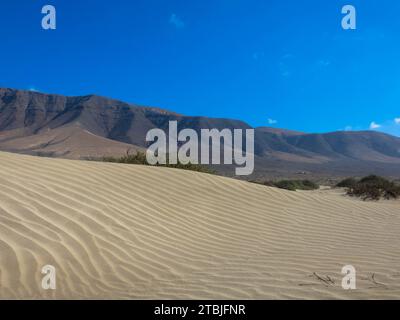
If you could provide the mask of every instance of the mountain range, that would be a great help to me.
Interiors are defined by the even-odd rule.
[[[148,131],[153,128],[167,129],[170,120],[176,120],[180,129],[189,128],[199,131],[201,129],[251,129],[250,125],[238,120],[188,116],[157,108],[136,105],[95,95],[72,97],[20,90],[0,88],[0,150],[37,155],[78,159],[93,158],[105,156],[116,156],[124,154],[129,150],[144,150],[146,146],[145,137]],[[255,171],[253,178],[271,178],[308,176],[322,178],[349,176],[360,176],[366,174],[377,174],[398,178],[400,174],[400,138],[375,131],[342,131],[327,133],[307,133],[267,127],[257,127],[255,131]],[[228,166],[218,166],[217,170],[224,174],[230,175],[234,171]]]

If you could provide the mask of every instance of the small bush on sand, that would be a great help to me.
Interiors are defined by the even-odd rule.
[[[347,178],[341,181],[337,184],[336,183],[336,187],[341,188],[349,188],[354,187],[357,183],[358,181],[354,178]]]
[[[309,180],[286,180],[274,181],[268,180],[263,182],[257,181],[248,181],[257,184],[261,184],[265,186],[272,187],[289,190],[289,191],[304,190],[314,190],[319,189],[319,185]]]
[[[119,163],[132,164],[136,164],[147,165],[146,155],[142,152],[138,152],[134,154],[131,154],[127,153],[127,155],[120,157],[104,157],[103,156],[102,161],[107,162]]]
[[[147,161],[145,153],[139,151],[134,154],[130,154],[128,151],[125,156],[119,157],[102,157],[102,161],[106,162],[119,163],[130,164],[147,165],[151,165]],[[207,167],[203,165],[188,163],[190,164],[183,164],[178,162],[177,164],[158,164],[154,166],[158,166],[174,168],[194,171],[215,174],[215,172]]]
[[[396,199],[400,197],[400,185],[399,185],[384,178],[375,175],[371,175],[360,179],[362,180],[357,181],[355,185],[348,187],[347,192],[348,195],[362,198],[364,200],[370,200],[391,199]]]
[[[315,190],[319,188],[319,186],[315,183],[309,180],[280,180],[282,181],[274,182],[274,186],[278,188],[284,189],[292,191],[301,190]]]
[[[264,185],[270,187],[276,187],[275,182],[273,181],[266,181],[262,183]]]

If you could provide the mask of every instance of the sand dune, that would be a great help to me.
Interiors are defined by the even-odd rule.
[[[336,191],[290,192],[211,175],[173,169],[55,159],[0,153],[0,298],[74,298],[103,298],[258,299],[292,298],[296,299],[329,298],[400,298],[400,202],[367,203],[348,198]],[[347,292],[341,288],[341,267],[351,263],[357,270],[357,290]],[[57,272],[57,289],[46,291],[41,288],[41,267],[48,264],[55,265]],[[331,277],[333,283],[329,284],[317,278]]]

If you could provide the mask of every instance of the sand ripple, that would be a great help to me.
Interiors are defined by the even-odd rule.
[[[173,169],[41,158],[4,153],[0,153],[0,299],[73,298],[209,299],[344,298],[400,298],[400,202],[367,203],[345,197],[338,192],[289,192],[216,176]],[[349,263],[357,269],[357,290],[349,292],[341,288],[341,268]],[[46,291],[41,288],[41,267],[48,264],[55,265],[57,272],[57,289]],[[333,284],[327,284],[317,277],[331,277]]]

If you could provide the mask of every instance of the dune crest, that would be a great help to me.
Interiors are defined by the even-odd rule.
[[[197,299],[356,298],[400,298],[400,203],[396,201],[374,203],[350,199],[337,192],[326,191],[306,192],[290,192],[217,176],[167,168],[43,158],[0,152],[0,299],[41,298],[77,299],[84,298]],[[347,291],[341,288],[341,268],[349,263],[357,269],[357,290]],[[49,264],[55,266],[57,271],[57,289],[45,291],[41,287],[41,267]]]

